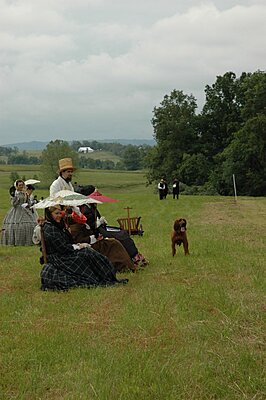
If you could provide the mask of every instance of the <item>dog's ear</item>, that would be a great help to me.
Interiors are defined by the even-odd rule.
[[[174,227],[173,227],[175,231],[181,230],[180,229],[180,224],[179,223],[180,219],[176,219],[176,221],[174,223]]]

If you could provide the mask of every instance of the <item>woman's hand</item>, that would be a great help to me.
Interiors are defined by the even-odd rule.
[[[89,247],[91,246],[87,243],[78,243],[79,248],[82,249]]]

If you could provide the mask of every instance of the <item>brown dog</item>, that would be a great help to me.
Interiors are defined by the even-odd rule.
[[[185,255],[189,255],[188,244],[188,242],[186,232],[186,226],[187,224],[186,219],[182,218],[178,219],[174,222],[174,230],[171,235],[172,247],[172,255],[175,256],[176,252],[176,245],[180,246],[183,242],[183,246]]]

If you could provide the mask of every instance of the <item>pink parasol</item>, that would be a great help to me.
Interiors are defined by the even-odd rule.
[[[118,200],[113,199],[109,197],[102,195],[97,189],[92,193],[88,196],[88,197],[92,199],[97,200],[103,203],[108,202],[117,202]]]

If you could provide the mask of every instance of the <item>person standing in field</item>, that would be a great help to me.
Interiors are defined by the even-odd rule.
[[[176,199],[174,198],[178,199],[179,197],[179,182],[177,178],[174,178],[172,186],[173,199]]]
[[[15,181],[14,188],[16,189],[10,191],[12,208],[8,212],[4,219],[3,224],[1,240],[1,245],[10,245],[19,246],[32,245],[32,237],[34,228],[37,222],[37,213],[33,212],[31,208],[30,198],[26,191],[24,180],[19,179]]]
[[[164,179],[161,179],[159,183],[158,184],[159,199],[162,200],[165,198],[165,184]]]
[[[50,189],[50,195],[52,196],[56,194],[58,192],[62,190],[67,190],[74,191],[74,188],[71,182],[73,173],[75,169],[73,166],[73,163],[71,158],[65,158],[59,160],[59,177],[51,184]]]
[[[164,197],[166,200],[168,193],[168,184],[165,178],[164,179],[165,188],[164,191]]]

